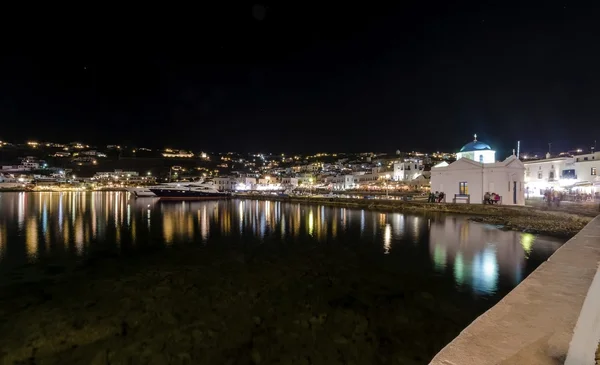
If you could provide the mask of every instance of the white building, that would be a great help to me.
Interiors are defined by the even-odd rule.
[[[543,195],[545,190],[549,189],[560,190],[568,190],[573,189],[579,192],[589,194],[594,194],[600,191],[600,180],[599,176],[600,168],[600,152],[595,153],[580,155],[572,157],[549,158],[541,160],[528,161],[524,163],[526,170],[525,176],[526,190],[529,196],[539,196]]]
[[[524,184],[525,168],[522,162],[513,154],[501,162],[495,162],[495,152],[488,144],[475,140],[462,148],[458,154],[461,158],[450,164],[443,162],[433,167],[431,173],[431,190],[446,193],[446,202],[468,202],[472,204],[482,204],[486,192],[495,193],[501,196],[501,203],[507,205],[525,205],[525,188]]]
[[[215,184],[217,189],[221,191],[233,191],[235,190],[238,183],[236,179],[233,177],[217,177],[213,178],[214,185]]]
[[[424,167],[422,160],[412,159],[407,161],[394,163],[393,166],[393,172],[392,179],[395,181],[408,181],[413,180],[419,177],[423,172]]]
[[[561,185],[574,183],[575,175],[575,170],[573,167],[573,159],[568,157],[559,157],[533,161],[528,161],[524,163],[525,169],[525,176],[526,192],[528,196],[542,196],[547,189],[560,189]],[[568,172],[563,180],[563,171],[570,171]]]
[[[40,169],[40,168],[46,165],[41,161],[39,161],[36,157],[28,156],[22,160],[20,165],[8,165],[2,166],[2,170],[6,172],[11,172],[28,171]]]
[[[281,177],[281,182],[282,186],[286,187],[291,188],[297,187],[299,185],[299,181],[298,178],[294,177],[283,177],[282,179]]]
[[[131,178],[137,178],[139,175],[139,173],[135,171],[125,171],[118,169],[117,169],[113,171],[115,172],[99,172],[95,173],[94,178],[94,179],[99,180],[108,180],[112,179],[115,180]]]
[[[330,184],[332,190],[345,190],[357,188],[358,184],[355,183],[356,175],[339,175],[335,176],[326,178],[326,184]]]

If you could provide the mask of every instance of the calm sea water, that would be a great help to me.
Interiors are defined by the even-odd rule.
[[[204,245],[243,245],[247,247],[317,244],[342,245],[356,248],[361,254],[385,256],[388,261],[399,267],[409,267],[423,275],[443,276],[459,291],[468,291],[477,296],[503,296],[520,282],[563,243],[558,239],[525,233],[500,230],[493,226],[472,222],[461,216],[435,215],[427,216],[380,212],[293,203],[245,200],[190,202],[161,202],[153,198],[133,199],[126,192],[94,192],[90,193],[68,192],[41,193],[0,193],[0,273],[17,270],[32,263],[73,263],[108,251],[122,256],[141,255],[146,251],[171,246]]]

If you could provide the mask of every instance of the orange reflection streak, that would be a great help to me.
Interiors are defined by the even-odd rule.
[[[301,211],[300,204],[296,204],[296,213],[292,219],[293,219],[292,224],[292,234],[294,237],[298,237],[300,233],[301,219]]]
[[[132,245],[135,245],[137,240],[137,230],[136,219],[133,219],[131,227],[131,237]]]
[[[165,241],[165,243],[169,245],[172,243],[174,235],[174,221],[172,215],[165,212],[165,214],[163,214],[163,237]]]
[[[30,259],[36,258],[38,251],[38,228],[37,223],[35,217],[30,217],[28,220],[25,235],[26,244],[27,250],[27,254]]]
[[[83,252],[84,236],[82,215],[80,214],[79,214],[75,223],[74,228],[74,239],[75,245],[77,252],[78,255],[81,255]]]
[[[97,196],[97,192],[92,192],[91,197],[91,228],[92,232],[91,233],[93,239],[97,238],[96,237],[97,227],[97,222],[96,205],[95,201]]]
[[[188,214],[187,213],[186,225],[187,239],[191,242],[194,238],[195,231],[194,227],[194,223],[192,215]]]
[[[337,236],[339,220],[337,218],[337,209],[333,209],[332,211],[333,215],[331,219],[331,227],[332,237],[334,240]]]
[[[2,258],[3,254],[3,253],[6,249],[7,241],[7,230],[5,225],[4,224],[0,224],[0,258]]]
[[[65,248],[68,248],[70,240],[70,229],[68,220],[65,219],[63,222],[63,242],[65,246]]]

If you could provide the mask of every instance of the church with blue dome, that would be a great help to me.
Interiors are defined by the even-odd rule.
[[[444,201],[449,203],[486,204],[485,193],[494,193],[500,196],[499,204],[510,205],[524,205],[524,184],[525,168],[523,164],[514,154],[501,161],[496,161],[496,151],[487,144],[477,139],[475,134],[473,141],[464,145],[456,155],[458,159],[450,164],[442,162],[432,167],[431,172],[430,186],[432,191],[443,192],[445,196]]]
[[[466,158],[482,163],[492,163],[496,162],[495,151],[487,144],[483,142],[477,140],[477,134],[474,135],[474,140],[464,145],[457,154],[457,160],[462,158]]]

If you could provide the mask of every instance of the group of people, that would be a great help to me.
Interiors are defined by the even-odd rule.
[[[560,206],[560,202],[565,199],[564,198],[564,193],[562,193],[556,190],[552,189],[547,189],[545,190],[543,199],[545,200],[549,208],[552,204],[558,206],[556,207]]]
[[[431,192],[429,193],[428,200],[429,203],[439,203],[443,201],[444,201],[445,195],[445,193],[441,192],[435,191],[435,193]]]
[[[487,191],[484,195],[484,204],[499,204],[501,199],[500,195],[497,194],[493,192],[492,193],[488,192]]]

